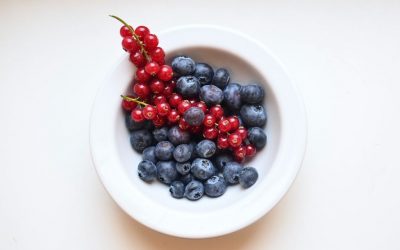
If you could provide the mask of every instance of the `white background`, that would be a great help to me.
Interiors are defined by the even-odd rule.
[[[94,249],[98,250],[147,249],[303,249],[400,249],[400,113],[400,1],[231,1],[76,1],[1,1],[0,5],[0,249]],[[146,24],[156,33],[175,25],[194,23],[216,24],[233,28],[246,33],[265,43],[286,66],[304,98],[309,124],[308,146],[303,166],[293,186],[281,202],[266,216],[248,228],[224,237],[202,240],[186,240],[162,235],[139,224],[122,212],[108,195],[99,181],[91,162],[88,139],[90,110],[95,94],[103,79],[123,53],[120,47],[119,26],[108,14],[116,14],[126,19],[133,25]]]

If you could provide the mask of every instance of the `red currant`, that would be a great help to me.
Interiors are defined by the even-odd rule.
[[[130,56],[130,61],[137,67],[141,67],[145,66],[146,61],[144,56],[138,51],[131,53]]]
[[[141,83],[137,83],[133,85],[133,90],[136,95],[141,98],[146,98],[150,94],[150,90],[148,86],[148,85]]]
[[[235,133],[233,133],[228,136],[228,141],[231,147],[235,148],[241,145],[242,141],[242,140],[241,136]]]
[[[169,104],[173,107],[177,107],[182,101],[182,96],[176,93],[172,93],[170,97],[169,98]]]
[[[203,125],[206,127],[212,128],[210,127],[215,127],[216,120],[214,116],[210,114],[206,114],[203,121]]]
[[[168,81],[172,79],[173,73],[173,72],[172,68],[168,65],[162,65],[159,70],[158,74],[157,75],[158,78],[164,81]]]
[[[251,144],[247,145],[246,146],[246,156],[252,157],[253,156],[256,154],[256,148]]]
[[[248,135],[247,129],[242,126],[241,126],[234,132],[240,135],[242,139],[243,140],[247,138],[247,133]]]
[[[217,105],[210,108],[210,114],[211,114],[217,119],[215,120],[219,120],[224,114],[224,111],[222,107],[219,105]]]
[[[151,75],[150,75],[146,72],[144,68],[139,68],[136,70],[135,77],[136,75],[136,80],[139,82],[144,83],[148,82],[148,81],[151,77]]]
[[[182,130],[186,130],[189,129],[190,125],[186,122],[184,118],[182,118],[184,117],[180,118],[179,122],[179,126]]]
[[[152,51],[150,55],[153,61],[154,61],[160,64],[164,64],[165,53],[163,49],[159,47],[156,48]]]
[[[229,147],[229,145],[228,138],[226,134],[220,134],[218,135],[217,144],[218,148],[223,149],[225,149]]]
[[[178,106],[177,108],[180,114],[184,114],[186,110],[187,110],[191,107],[191,103],[187,100],[183,100]]]
[[[172,123],[176,123],[180,118],[180,116],[177,110],[173,109],[169,112],[167,119],[168,117],[168,120]]]
[[[136,102],[124,99],[122,101],[122,106],[124,110],[128,111],[132,111],[137,105],[137,103]],[[128,97],[132,98],[136,98],[130,95],[128,95]]]
[[[169,98],[173,92],[174,91],[174,87],[170,84],[166,84],[165,89],[164,87],[163,95],[164,95]]]
[[[148,62],[145,67],[145,71],[149,74],[154,76],[155,75],[157,74],[160,68],[160,66],[155,62]]]
[[[169,86],[172,86],[170,87],[174,90],[176,86],[176,81],[173,79],[168,82]]]
[[[159,42],[157,36],[153,34],[146,34],[148,35],[144,36],[144,41],[143,39],[146,48],[148,51],[152,51],[155,50],[158,45]]]
[[[123,25],[120,29],[120,35],[123,37],[132,37],[132,33],[128,27],[124,25],[124,27]]]
[[[166,122],[165,118],[161,116],[157,115],[153,120],[153,124],[157,127],[162,127]]]
[[[194,98],[191,99],[189,99],[189,102],[193,105],[198,101]]]
[[[203,109],[201,110],[205,113],[207,113],[207,106],[204,101],[199,101],[201,102],[197,102],[195,106],[201,109]]]
[[[157,79],[153,79],[155,80],[152,80],[150,84],[150,88],[153,93],[158,94],[162,93],[164,90],[164,86],[165,88],[164,82]]]
[[[243,163],[243,162],[245,159],[245,157],[242,157],[234,155],[234,160],[239,163]]]
[[[140,47],[139,46],[136,42],[132,37],[124,37],[122,41],[122,45],[123,49],[129,52],[134,52],[138,51]]]
[[[166,98],[164,95],[157,95],[153,97],[153,104],[157,105],[157,104],[161,103],[166,102],[167,99]]]
[[[131,115],[131,119],[134,121],[138,122],[142,122],[144,119],[143,113],[142,109],[134,109],[133,111],[132,109]]]
[[[202,126],[191,126],[189,129],[190,132],[194,134],[199,134],[202,130]]]
[[[203,137],[207,139],[213,140],[214,139],[218,136],[218,130],[214,127],[210,127],[212,128],[205,128],[203,132]]]
[[[145,119],[150,120],[154,119],[155,118],[157,114],[157,110],[154,106],[150,105],[146,105],[143,109],[143,115]]]
[[[138,37],[139,35],[139,37],[142,41],[144,37],[150,33],[149,29],[145,26],[138,26],[137,28],[136,26],[135,33]]]
[[[231,125],[231,127],[230,131],[234,131],[238,129],[239,127],[239,121],[237,117],[235,116],[231,116],[227,118]]]
[[[171,110],[171,109],[170,105],[166,102],[162,103],[157,104],[157,109],[158,113],[160,116],[164,116],[168,115]]]
[[[222,132],[226,132],[230,131],[231,127],[231,125],[228,119],[224,118],[222,118],[218,123],[218,129]]]
[[[247,155],[247,151],[245,146],[242,145],[234,149],[233,153],[235,158],[242,159],[244,159]]]

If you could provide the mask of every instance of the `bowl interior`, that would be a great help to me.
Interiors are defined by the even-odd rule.
[[[222,67],[227,68],[231,74],[231,82],[236,82],[242,84],[255,83],[260,83],[264,87],[266,95],[264,103],[268,116],[268,123],[265,129],[268,139],[268,144],[264,149],[258,152],[255,157],[244,164],[246,166],[251,166],[256,168],[259,174],[259,178],[256,184],[252,187],[246,190],[237,185],[229,187],[224,195],[218,198],[210,198],[205,196],[201,199],[195,202],[184,199],[175,199],[170,196],[168,187],[160,182],[156,181],[150,184],[144,182],[139,179],[137,175],[137,165],[141,160],[141,155],[132,150],[129,140],[129,133],[125,127],[124,120],[124,114],[119,108],[118,115],[115,120],[114,130],[118,156],[122,164],[119,167],[123,168],[133,187],[138,189],[147,197],[153,200],[158,205],[168,209],[183,210],[187,213],[192,213],[196,215],[203,212],[209,212],[213,210],[223,209],[243,199],[257,189],[260,183],[265,181],[270,167],[271,167],[276,156],[279,143],[280,133],[280,119],[278,106],[273,91],[270,87],[267,80],[248,61],[230,52],[210,47],[185,47],[173,51],[169,51],[167,61],[172,57],[178,55],[188,55],[193,58],[196,62],[205,62],[211,65],[215,69]],[[125,92],[129,93],[131,79],[127,79]],[[133,68],[131,74],[134,74]]]

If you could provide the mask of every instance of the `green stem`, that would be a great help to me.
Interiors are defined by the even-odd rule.
[[[125,100],[132,101],[144,106],[147,106],[148,104],[139,100],[139,98],[132,98],[127,96],[121,95],[120,94],[121,98],[123,98]]]
[[[140,51],[144,56],[148,62],[152,60],[145,49],[143,42],[140,39],[135,33],[134,29],[129,25],[122,19],[118,17],[113,15],[108,15],[111,17],[119,21],[130,30],[134,39],[140,46]]]

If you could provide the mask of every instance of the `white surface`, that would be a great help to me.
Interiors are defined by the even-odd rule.
[[[399,143],[400,69],[400,3],[396,1],[283,1],[222,1],[208,5],[204,1],[191,4],[172,1],[147,2],[119,1],[82,2],[74,1],[44,2],[0,1],[0,127],[0,249],[169,249],[184,249],[190,244],[195,249],[369,249],[399,249],[400,215],[399,181],[400,175]],[[110,68],[123,52],[119,49],[118,24],[107,16],[110,12],[126,18],[133,24],[137,22],[148,24],[153,30],[158,31],[182,23],[216,23],[246,32],[265,43],[285,64],[303,95],[308,115],[309,127],[308,147],[302,170],[288,194],[267,216],[252,226],[226,237],[208,240],[183,240],[155,233],[132,220],[117,207],[100,184],[90,160],[88,136],[89,111],[97,88]]]
[[[231,73],[231,82],[240,82],[245,84],[256,81],[262,84],[266,93],[264,105],[268,116],[266,131],[268,142],[266,149],[258,152],[257,157],[248,164],[258,170],[259,178],[255,185],[246,191],[238,186],[230,187],[225,194],[217,199],[204,197],[200,201],[193,202],[186,199],[172,199],[165,185],[160,183],[147,184],[137,177],[137,164],[143,159],[141,154],[133,153],[129,140],[129,134],[125,127],[125,116],[121,109],[120,94],[130,87],[135,70],[126,54],[116,65],[110,75],[106,79],[96,97],[90,123],[90,144],[92,157],[98,174],[110,194],[122,209],[138,221],[160,232],[175,236],[189,238],[203,238],[219,236],[239,230],[255,221],[272,209],[288,190],[297,174],[304,156],[306,144],[306,117],[302,100],[282,66],[263,45],[240,33],[220,27],[204,26],[181,26],[162,33],[158,38],[165,43],[163,47],[166,53],[170,57],[182,54],[189,55],[197,62],[207,62],[215,68],[225,66]]]

